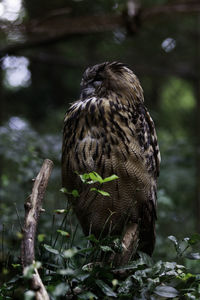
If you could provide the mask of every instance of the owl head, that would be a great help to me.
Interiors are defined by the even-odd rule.
[[[110,92],[120,93],[120,92],[133,94],[134,90],[143,101],[143,92],[141,87],[139,81],[136,76],[125,64],[118,62],[103,62],[105,63],[98,64],[87,68],[83,75],[81,83],[81,99],[83,100],[89,97],[95,96],[102,97],[106,96]]]

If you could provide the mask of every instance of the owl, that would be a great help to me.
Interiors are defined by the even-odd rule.
[[[155,128],[151,117],[144,104],[143,90],[137,77],[127,66],[119,62],[105,62],[86,69],[81,82],[81,91],[79,100],[72,103],[67,112],[64,121],[62,155],[62,185],[69,190],[78,189],[79,197],[75,198],[71,197],[70,200],[85,235],[94,234],[95,238],[117,235],[121,236],[123,249],[119,264],[124,264],[128,262],[137,248],[151,256],[155,243],[155,235],[157,179],[159,173],[160,155]],[[91,186],[82,182],[78,174],[90,173],[97,172],[103,179],[114,174],[118,176],[118,179],[103,184],[102,189],[110,195],[105,196],[95,191],[91,191]]]

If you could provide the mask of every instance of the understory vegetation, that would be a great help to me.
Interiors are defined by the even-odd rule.
[[[74,223],[74,216],[70,205],[67,209],[56,209],[52,218],[51,234],[43,229],[37,236],[37,260],[30,266],[26,267],[22,276],[21,264],[19,258],[10,256],[10,253],[4,253],[7,259],[3,269],[3,274],[8,277],[0,289],[0,299],[22,299],[24,293],[25,300],[34,299],[34,292],[28,289],[28,281],[32,276],[36,267],[39,271],[42,279],[52,300],[53,299],[133,299],[199,299],[200,295],[200,275],[198,272],[198,262],[200,259],[199,247],[200,243],[200,235],[196,234],[178,241],[175,236],[169,236],[168,239],[171,244],[171,251],[172,255],[169,261],[160,260],[153,258],[142,252],[138,252],[135,259],[130,261],[127,265],[118,268],[114,268],[111,261],[107,260],[109,256],[122,251],[119,237],[107,238],[103,240],[98,240],[92,235],[84,238],[79,231],[78,224]]]

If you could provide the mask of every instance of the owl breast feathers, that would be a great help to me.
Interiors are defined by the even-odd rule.
[[[62,184],[69,190],[78,189],[80,197],[72,200],[75,212],[86,235],[93,233],[97,238],[108,234],[115,235],[123,235],[130,224],[139,224],[139,249],[151,255],[155,242],[156,197],[157,185],[157,177],[159,173],[160,156],[154,124],[144,104],[143,91],[137,78],[131,70],[121,63],[117,62],[106,62],[89,68],[85,71],[81,84],[81,89],[80,99],[71,105],[65,117],[63,135],[62,164]],[[78,174],[88,173],[92,171],[96,172],[104,178],[116,174],[119,178],[111,182],[104,183],[101,189],[109,193],[111,197],[106,197],[94,191],[90,191],[91,186],[82,183]]]

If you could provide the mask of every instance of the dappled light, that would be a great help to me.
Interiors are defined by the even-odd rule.
[[[176,41],[172,38],[166,38],[162,43],[161,45],[165,52],[169,52],[173,50],[176,46]]]
[[[0,4],[0,19],[5,19],[12,22],[17,20],[21,12],[22,6],[22,1],[20,0],[2,0],[2,2]]]
[[[5,72],[4,84],[11,88],[24,87],[26,87],[30,85],[31,81],[31,73],[28,68],[29,64],[29,60],[25,57],[5,56],[7,57],[3,58],[2,64],[2,68]]]
[[[18,117],[11,117],[9,120],[9,126],[11,129],[18,130],[18,131],[23,130],[27,127],[27,123],[25,121]]]

